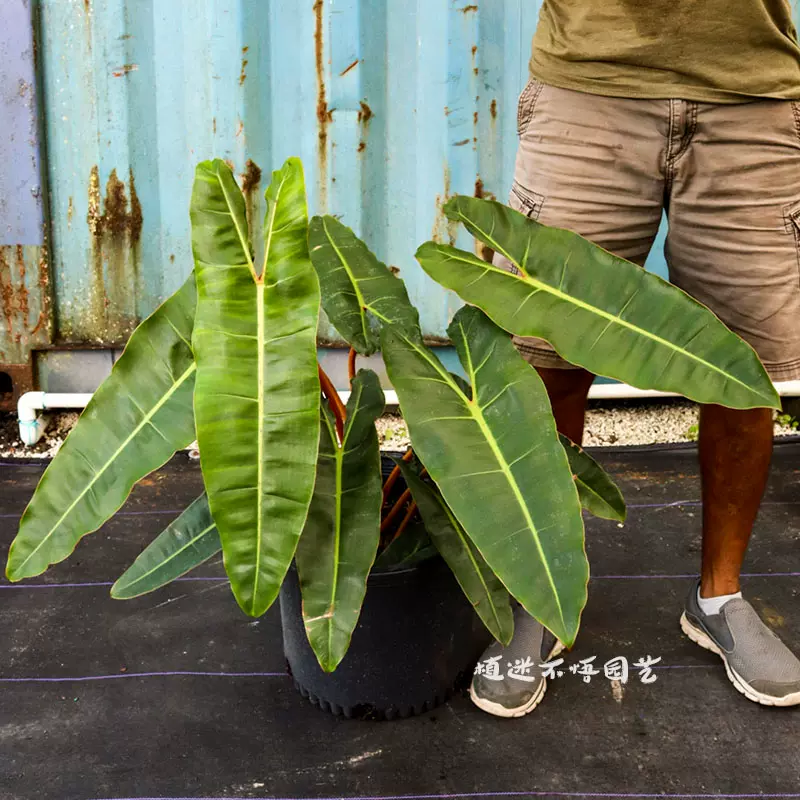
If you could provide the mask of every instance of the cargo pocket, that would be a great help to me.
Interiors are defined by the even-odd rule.
[[[796,260],[798,271],[798,283],[800,283],[800,201],[797,201],[784,207],[784,226],[787,232],[793,236],[795,248]]]
[[[509,198],[509,206],[515,210],[534,220],[538,220],[544,201],[544,196],[524,187],[514,180]],[[800,204],[798,204],[798,210],[800,213]]]
[[[532,77],[520,95],[518,104],[517,127],[518,137],[523,136],[528,127],[533,116],[536,101],[542,88],[543,84]]]

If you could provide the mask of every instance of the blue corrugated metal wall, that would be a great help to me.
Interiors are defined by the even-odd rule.
[[[384,261],[398,267],[420,309],[427,335],[442,336],[456,301],[426,278],[412,258],[417,245],[430,237],[445,238],[451,234],[440,205],[450,194],[482,192],[504,197],[508,191],[515,150],[516,99],[523,84],[539,5],[531,0],[488,0],[476,6],[460,0],[192,0],[41,0],[41,44],[58,336],[69,342],[120,342],[144,314],[179,286],[191,267],[187,208],[195,162],[215,155],[230,159],[248,187],[257,217],[268,171],[290,155],[300,155],[306,166],[311,210],[338,213],[366,239]],[[261,182],[248,160],[258,163],[266,172]]]
[[[188,206],[194,163],[216,155],[230,160],[244,181],[255,217],[259,217],[267,174],[261,179],[252,162],[269,171],[290,155],[300,155],[306,166],[311,210],[336,213],[357,230],[386,262],[399,268],[421,313],[426,334],[441,337],[458,301],[426,278],[412,258],[422,240],[457,235],[460,246],[472,247],[470,238],[448,226],[440,211],[443,201],[454,193],[507,197],[516,147],[516,101],[527,78],[527,62],[540,2],[529,0],[281,0],[4,0],[0,14],[5,32],[30,24],[31,8],[39,13],[38,74],[46,142],[53,287],[47,285],[45,250],[25,233],[1,240],[21,262],[5,276],[11,287],[40,275],[33,303],[19,301],[0,332],[0,351],[25,361],[27,349],[52,342],[120,344],[142,317],[179,286],[191,267]],[[17,72],[29,73],[35,60],[28,47],[18,68],[0,68],[0,86],[16,87]],[[10,90],[8,101],[33,131],[33,94],[18,99]],[[25,227],[42,231],[42,204],[36,201]],[[649,265],[664,273],[663,256],[658,242]],[[19,227],[19,220],[0,208],[0,224]],[[4,158],[3,176],[15,175]],[[35,181],[37,148],[30,180]]]

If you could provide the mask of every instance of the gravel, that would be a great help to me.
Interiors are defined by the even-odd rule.
[[[641,445],[694,441],[697,437],[698,408],[693,402],[669,401],[622,401],[611,403],[604,401],[594,401],[588,409],[584,445],[589,446],[608,446]],[[43,439],[35,447],[25,447],[19,439],[16,414],[0,414],[0,458],[52,458],[58,451],[65,437],[78,418],[77,412],[55,413]],[[376,422],[382,450],[404,451],[410,445],[407,428],[400,414],[389,412]],[[775,424],[775,435],[779,437],[798,433],[787,422],[787,418],[783,416]],[[191,455],[196,455],[194,445],[189,448]]]

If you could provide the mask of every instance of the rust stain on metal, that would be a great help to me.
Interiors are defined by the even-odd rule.
[[[29,357],[32,345],[47,345],[51,340],[49,281],[46,246],[40,245],[9,244],[0,246],[0,372],[11,373],[13,369],[21,370],[20,377],[30,371]],[[17,387],[28,383],[14,379],[15,391],[14,399],[18,396]],[[39,273],[38,280],[33,279],[37,269]],[[4,404],[0,400],[0,409]]]
[[[235,134],[237,138],[241,136],[244,132],[244,126],[243,122],[240,118],[237,123]],[[232,165],[230,169],[233,169]]]
[[[171,264],[175,262],[175,254],[170,254],[169,259]]]
[[[248,159],[245,166],[245,171],[241,176],[242,191],[245,197],[246,215],[250,230],[254,230],[255,222],[254,216],[257,191],[262,177],[262,170],[250,159]]]
[[[247,76],[246,73],[246,68],[249,62],[247,58],[242,57],[241,66],[239,81],[239,85],[242,86],[245,82]],[[247,52],[248,48],[244,47],[242,50],[243,54]]]
[[[91,9],[90,6],[90,0],[83,0],[84,10],[86,14],[89,14]]]
[[[117,77],[122,77],[128,74],[133,71],[137,71],[139,68],[138,64],[126,64],[112,71],[112,76]]]
[[[18,307],[24,321],[26,321],[29,313],[29,299],[28,290],[25,282],[26,268],[23,249],[22,245],[17,245],[16,248],[17,273],[18,283],[17,295],[18,299]]]
[[[360,109],[358,113],[358,121],[362,123],[368,123],[374,115],[372,110],[368,104],[364,101],[360,101]]]
[[[323,0],[315,0],[313,7],[315,18],[314,40],[315,44],[315,63],[317,87],[318,152],[318,163],[319,167],[318,186],[320,205],[324,211],[327,206],[328,157],[328,125],[332,120],[332,110],[328,107],[325,77],[324,48],[324,31]]]
[[[494,254],[494,250],[476,239],[475,244],[476,254],[485,261],[489,263],[493,263]],[[495,200],[496,198],[493,193],[486,191],[482,179],[478,176],[475,183],[474,192],[474,196],[479,199]]]
[[[212,131],[215,136],[217,132],[217,122],[216,117],[212,117]]]
[[[443,194],[436,196],[436,209],[432,237],[434,241],[441,243],[448,241],[451,245],[455,245],[457,230],[457,223],[448,219],[444,211],[444,206],[451,197],[451,176],[449,166],[445,163],[443,171]]]
[[[478,125],[479,116],[479,112],[475,111],[473,115],[473,119],[474,125]]]
[[[478,11],[478,5],[473,4],[465,6],[459,9],[462,13],[466,14]]]
[[[497,101],[498,100],[494,99],[491,101],[490,108],[490,113],[493,119],[497,119]]]
[[[131,168],[129,168],[129,178],[130,202],[131,206],[130,211],[130,235],[131,243],[135,245],[140,242],[143,223],[142,207],[136,191],[134,174]]]
[[[6,247],[0,247],[0,304],[2,307],[2,312],[6,325],[7,335],[10,341],[13,332],[14,308],[14,294],[12,284],[11,268],[6,257],[5,251]]]
[[[472,140],[469,138],[453,143],[455,147],[458,147],[463,146],[469,144]]]
[[[73,197],[69,195],[68,202],[67,215],[68,229],[71,229],[72,221],[74,214],[74,208]]]
[[[340,73],[340,77],[344,76],[353,69],[360,63],[360,59],[357,59],[347,67]]]
[[[390,272],[394,275],[399,275],[400,271],[400,268],[394,265],[390,265],[389,268]]]
[[[132,169],[128,173],[128,188],[119,178],[115,168],[111,171],[105,187],[105,196],[101,198],[99,171],[95,165],[89,173],[87,224],[90,232],[92,257],[88,313],[80,325],[91,338],[106,342],[122,341],[131,333],[136,324],[136,300],[139,276],[140,245],[143,223],[142,208],[137,194]]]

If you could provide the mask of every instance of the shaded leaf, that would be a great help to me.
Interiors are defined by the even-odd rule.
[[[474,400],[470,400],[431,351],[388,326],[382,332],[383,353],[414,447],[454,514],[493,571],[523,606],[568,646],[574,641],[586,595],[588,567],[583,548],[583,527],[577,493],[563,448],[559,443],[545,388],[535,371],[519,356],[507,335],[488,320],[477,308],[464,307],[457,313],[448,331],[474,390]]]
[[[562,434],[558,436],[565,450],[576,484],[582,507],[594,515],[598,517],[624,522],[626,518],[626,505],[620,490],[603,468],[584,450]]]
[[[333,217],[312,217],[309,230],[309,243],[312,261],[320,279],[323,307],[330,321],[347,342],[362,355],[372,355],[379,348],[379,334],[376,319],[396,325],[411,335],[419,331],[419,317],[416,308],[410,303],[403,281],[394,276],[350,229]]]
[[[514,628],[513,616],[508,593],[469,538],[436,487],[423,480],[409,463],[398,461],[403,475],[410,489],[432,540],[452,571],[466,596],[490,632],[502,643],[507,644],[511,641]]]
[[[326,406],[322,407],[322,425],[316,483],[306,525],[296,552],[296,560],[303,601],[303,616],[308,639],[323,670],[333,671],[347,652],[360,612],[366,590],[366,582],[378,549],[382,492],[379,445],[374,421],[384,410],[384,397],[377,375],[369,370],[360,370],[352,382],[342,443],[338,442],[333,416]]]
[[[206,561],[221,551],[221,543],[208,506],[207,496],[203,494],[198,498],[149,545],[111,588],[111,596],[116,599],[130,599],[151,592],[168,584]]]

